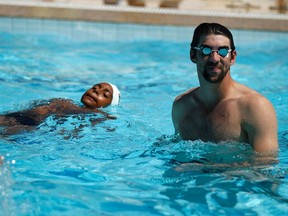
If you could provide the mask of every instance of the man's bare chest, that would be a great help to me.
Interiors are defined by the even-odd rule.
[[[209,112],[200,109],[189,112],[188,111],[179,124],[179,130],[180,136],[184,139],[194,140],[199,139],[206,141],[211,141],[216,142],[229,140],[240,141],[246,140],[241,127],[241,122],[239,114],[235,109],[225,107],[221,109],[214,109],[213,111]]]

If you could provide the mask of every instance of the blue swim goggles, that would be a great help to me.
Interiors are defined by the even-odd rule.
[[[219,56],[220,55],[222,57],[227,57],[228,54],[230,54],[228,53],[232,51],[232,49],[230,49],[227,47],[223,47],[218,50],[214,50],[209,47],[205,46],[200,46],[202,47],[194,47],[192,48],[200,51],[202,55],[207,56],[212,54],[212,52],[217,52]]]

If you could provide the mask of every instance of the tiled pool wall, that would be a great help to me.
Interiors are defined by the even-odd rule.
[[[2,17],[0,20],[0,31],[10,33],[20,33],[58,35],[62,35],[78,41],[119,41],[123,40],[127,41],[148,40],[164,40],[166,39],[170,41],[189,41],[193,32],[193,28],[172,26],[149,25],[114,23],[109,23],[85,21],[71,21],[59,20],[37,19]]]
[[[52,20],[46,19],[23,18],[5,17],[0,17],[0,32],[23,34],[32,34],[61,35],[67,37],[72,40],[79,41],[119,41],[164,40],[179,42],[185,42],[190,43],[195,26],[179,26],[157,25],[138,24],[118,23],[97,22],[87,21]],[[236,41],[246,41],[253,44],[253,41],[266,40],[276,34],[287,38],[288,32],[281,32],[263,31],[249,30],[249,31],[230,28]]]

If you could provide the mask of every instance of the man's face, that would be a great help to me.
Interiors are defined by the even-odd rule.
[[[226,36],[220,35],[211,34],[211,35],[202,36],[199,42],[198,47],[203,49],[203,46],[207,50],[212,50],[211,54],[204,55],[201,50],[194,50],[196,53],[195,58],[195,62],[197,65],[197,69],[199,76],[201,75],[205,80],[211,83],[219,83],[223,80],[226,75],[230,70],[230,66],[234,64],[236,55],[236,51],[228,51],[231,49],[230,44],[230,40]],[[227,50],[227,55],[221,57],[221,52],[215,52],[223,48]]]

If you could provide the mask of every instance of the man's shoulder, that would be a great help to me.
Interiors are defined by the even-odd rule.
[[[193,96],[197,90],[199,88],[192,88],[179,95],[175,98],[174,103],[185,103],[189,100],[192,100],[190,99],[194,97]]]
[[[239,102],[240,105],[242,110],[249,116],[252,115],[258,115],[262,114],[263,116],[265,113],[269,113],[274,110],[272,103],[263,95],[255,91],[251,91],[250,93],[244,94],[240,97]]]
[[[269,102],[267,98],[260,93],[253,89],[249,87],[245,86],[241,84],[238,84],[238,88],[236,90],[238,93],[238,100],[241,104],[246,105],[254,104],[259,103],[265,103]]]
[[[267,103],[270,103],[270,101],[263,95],[256,91],[251,89],[251,90],[244,93],[240,96],[240,100],[239,101],[245,105],[257,105],[258,103],[260,104],[265,103],[263,104]]]

